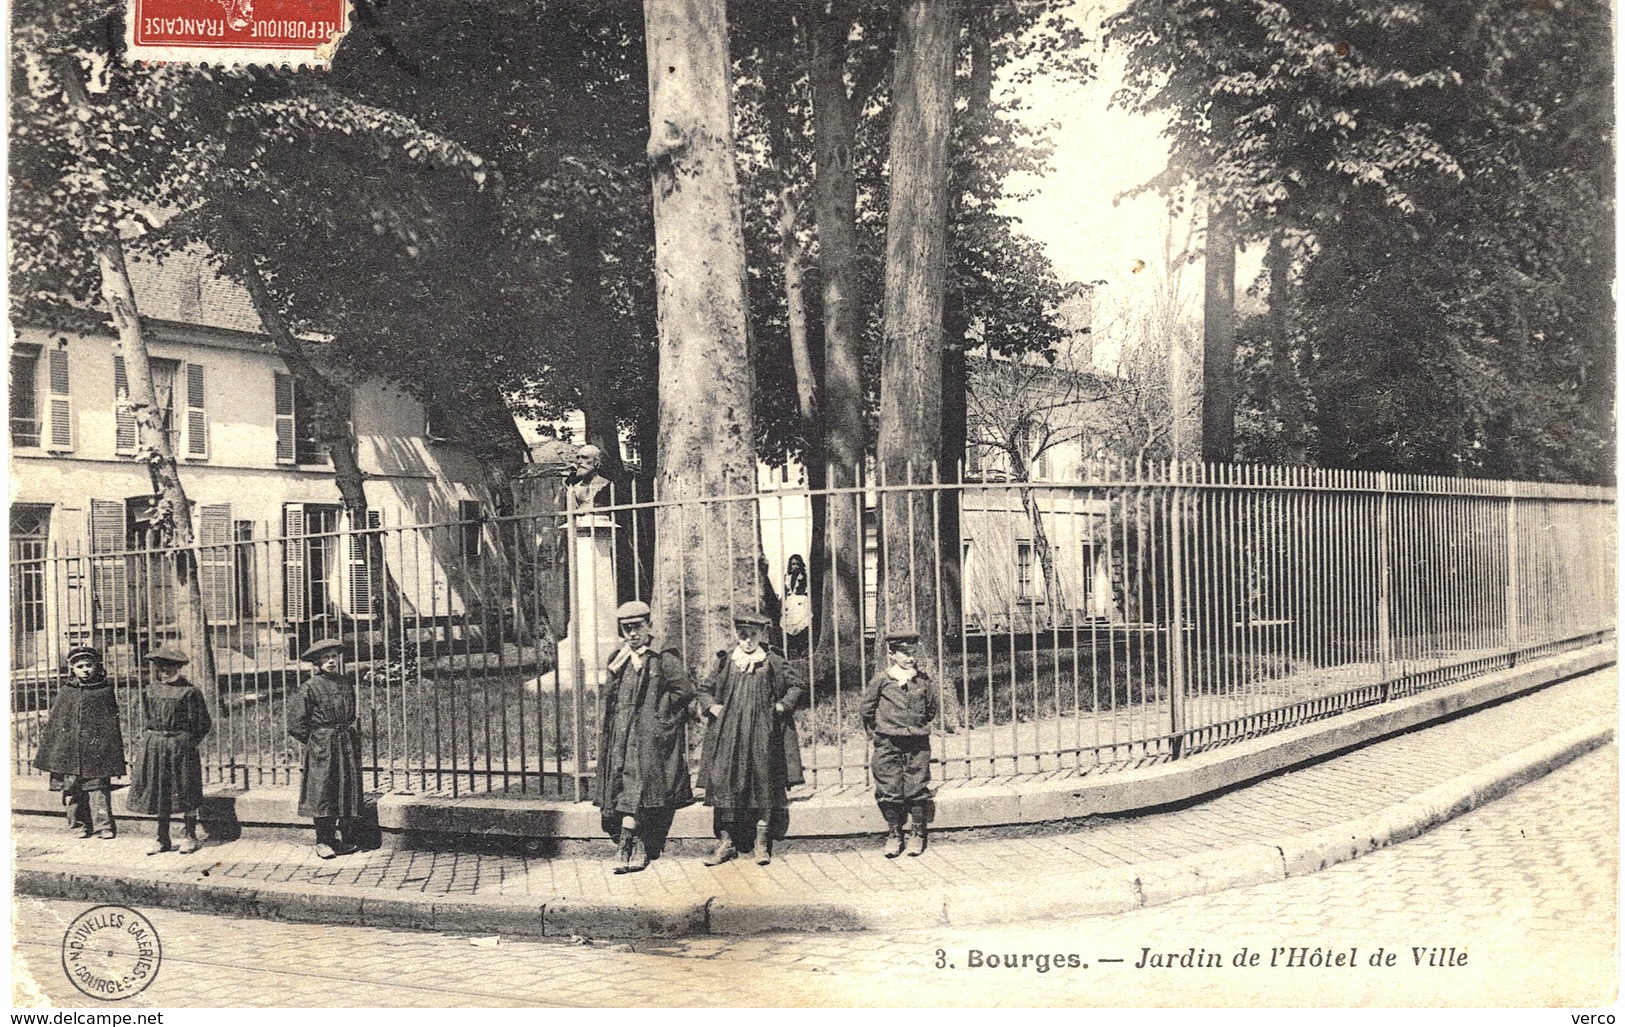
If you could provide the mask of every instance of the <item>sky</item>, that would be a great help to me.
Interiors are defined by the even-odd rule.
[[[1111,367],[1117,352],[1110,332],[1099,330],[1125,308],[1141,303],[1162,263],[1168,218],[1162,198],[1152,193],[1114,203],[1121,194],[1145,183],[1165,168],[1168,152],[1163,119],[1134,114],[1112,105],[1112,95],[1120,86],[1125,68],[1121,50],[1104,50],[1099,41],[1101,20],[1125,5],[1121,0],[1080,0],[1069,15],[1091,37],[1098,74],[1086,84],[1060,83],[1043,75],[1021,89],[1028,121],[1055,123],[1048,134],[1055,146],[1051,172],[1041,178],[1021,176],[1011,180],[1012,192],[1032,190],[1035,195],[1007,203],[1004,210],[1022,220],[1022,230],[1042,243],[1062,280],[1099,284],[1094,299],[1097,367]],[[1200,319],[1202,266],[1199,259],[1181,274],[1182,294],[1194,318]],[[1256,247],[1238,254],[1238,293],[1245,290],[1258,270],[1262,255]],[[1173,226],[1176,253],[1187,239],[1200,246],[1200,215],[1196,215],[1194,236],[1188,223]],[[1015,88],[1007,73],[995,86],[1004,95]]]

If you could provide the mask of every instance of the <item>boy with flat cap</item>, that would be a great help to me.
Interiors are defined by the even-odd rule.
[[[34,765],[50,775],[50,789],[62,791],[69,831],[81,838],[114,839],[117,831],[111,808],[111,779],[127,773],[118,706],[113,683],[107,676],[99,649],[83,645],[70,648],[67,659],[68,676],[52,702],[47,721],[41,735]]]
[[[304,745],[298,814],[314,820],[316,837],[315,853],[324,860],[355,851],[352,828],[362,813],[362,777],[356,697],[351,682],[343,676],[342,644],[330,638],[313,644],[300,657],[319,668],[303,685],[289,706],[289,734]]]
[[[889,829],[883,855],[894,859],[904,851],[904,822],[912,817],[907,850],[909,857],[924,853],[930,795],[930,727],[938,712],[938,698],[935,684],[917,661],[918,632],[898,630],[888,635],[888,665],[875,675],[864,692],[860,707],[862,722],[874,741],[871,767],[877,803]]]
[[[600,721],[600,740],[594,796],[606,832],[619,843],[613,873],[633,873],[645,869],[663,846],[676,810],[694,803],[686,758],[684,728],[695,692],[677,651],[652,647],[651,608],[641,601],[626,602],[616,612],[623,645],[609,661]]]
[[[763,649],[761,641],[770,623],[764,615],[747,611],[734,618],[739,641],[732,651],[719,651],[710,679],[699,695],[699,709],[707,724],[697,783],[706,790],[705,804],[713,808],[713,828],[719,844],[704,864],[715,866],[738,857],[737,837],[755,827],[754,851],[758,865],[770,864],[774,818],[784,818],[788,809],[787,788],[804,781],[793,712],[804,690],[781,656]]]
[[[142,694],[145,731],[138,760],[126,798],[127,808],[133,813],[156,816],[156,837],[147,854],[156,855],[173,850],[170,829],[171,814],[181,812],[183,820],[183,837],[178,851],[188,855],[200,847],[196,829],[204,796],[199,744],[210,733],[212,722],[202,693],[181,674],[189,659],[186,653],[174,645],[167,645],[148,654],[156,678]]]

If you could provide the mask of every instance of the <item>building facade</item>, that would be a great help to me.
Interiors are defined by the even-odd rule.
[[[321,625],[370,617],[368,555],[346,523],[329,456],[314,432],[310,405],[258,324],[246,293],[188,254],[157,264],[131,264],[131,274],[148,339],[155,391],[192,507],[204,604],[211,626],[235,630],[232,644],[253,649],[307,636]],[[134,421],[120,406],[127,392],[126,370],[111,331],[63,331],[22,323],[13,331],[10,356],[11,530],[13,669],[53,668],[67,644],[95,636],[104,643],[164,633],[175,617],[174,572],[147,556],[153,490],[146,464],[138,460]],[[422,543],[382,551],[407,603],[425,610],[456,611],[468,591],[464,557],[490,547],[488,539],[466,537],[492,506],[484,467],[464,450],[434,437],[421,401],[391,384],[371,380],[351,390],[350,408],[371,525],[447,525],[446,530],[427,529]]]

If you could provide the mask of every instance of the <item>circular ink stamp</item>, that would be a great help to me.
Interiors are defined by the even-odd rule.
[[[86,996],[105,1001],[116,1001],[130,998],[147,988],[156,977],[162,960],[162,948],[158,933],[149,919],[135,910],[120,905],[102,905],[90,909],[73,919],[65,932],[62,945],[62,965],[70,981]]]

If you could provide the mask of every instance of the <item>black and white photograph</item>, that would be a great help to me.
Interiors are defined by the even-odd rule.
[[[1285,1022],[1456,1009],[1514,1011],[1524,1023],[1611,1023],[1620,1002],[1614,4],[1572,0],[11,0],[7,150],[11,1023],[186,1025],[208,1010],[305,1010],[315,1024],[439,1009],[980,1009],[1259,1010]]]

